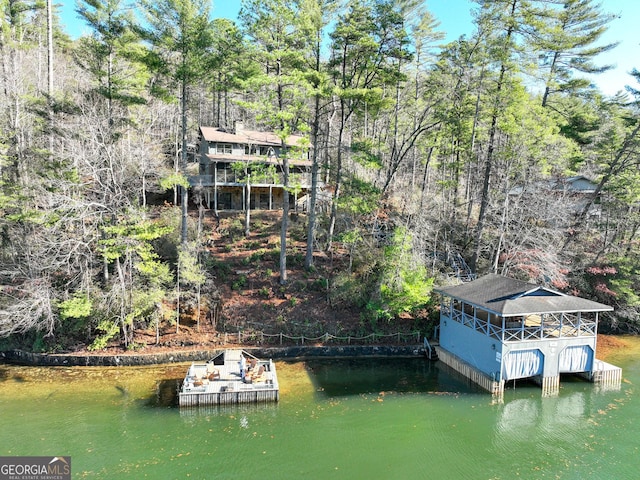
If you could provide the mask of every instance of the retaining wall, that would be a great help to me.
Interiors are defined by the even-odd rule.
[[[207,350],[178,351],[162,353],[146,354],[100,355],[42,354],[16,350],[0,352],[0,362],[31,366],[136,366],[201,361],[209,360],[225,350],[221,349]],[[262,348],[238,347],[259,358],[279,360],[297,360],[313,358],[351,357],[406,357],[421,356],[425,354],[423,345],[381,346],[351,346],[301,346]]]

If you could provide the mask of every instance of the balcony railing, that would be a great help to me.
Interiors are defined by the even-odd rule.
[[[538,316],[534,316],[520,320],[509,318],[503,329],[502,324],[496,324],[478,317],[454,308],[442,307],[441,315],[488,336],[504,342],[532,341],[559,338],[596,337],[597,322],[595,320],[587,319],[580,315],[564,314],[548,314],[543,320]]]
[[[220,171],[214,178],[214,175],[196,175],[187,177],[192,188],[194,186],[208,187],[216,185],[221,186],[232,186],[245,185],[246,181],[246,177],[231,171]],[[284,186],[284,176],[280,173],[266,175],[252,175],[249,183],[253,186]],[[303,188],[310,188],[311,184],[311,173],[293,173],[289,175],[289,186],[299,185]]]

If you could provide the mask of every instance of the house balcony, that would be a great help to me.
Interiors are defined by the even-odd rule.
[[[216,175],[195,175],[187,177],[191,187],[235,186],[244,186],[247,178],[243,175],[239,175],[232,171],[221,171]],[[271,186],[284,187],[284,178],[283,174],[277,173],[272,175],[252,175],[250,181],[250,185],[257,187],[267,187]],[[311,188],[311,173],[289,173],[289,185],[294,186],[299,185],[302,189],[307,189]]]
[[[529,315],[525,317],[516,317],[494,318],[492,322],[475,315],[456,309],[444,307],[441,312],[443,318],[452,320],[474,330],[504,343],[511,342],[533,341],[563,338],[595,337],[597,333],[597,322],[580,314],[559,313],[540,315]]]

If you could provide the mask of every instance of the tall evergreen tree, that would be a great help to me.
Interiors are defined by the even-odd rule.
[[[616,15],[602,13],[600,4],[595,4],[593,0],[563,0],[558,8],[554,7],[544,9],[545,20],[540,28],[542,34],[537,36],[541,55],[541,67],[545,74],[545,88],[542,100],[542,106],[547,106],[551,95],[555,93],[577,93],[591,84],[590,80],[583,78],[575,78],[574,73],[598,74],[611,69],[612,65],[597,66],[593,61],[598,56],[615,48],[619,43],[597,44]]]
[[[181,125],[181,145],[180,170],[186,177],[187,157],[187,140],[189,105],[188,98],[189,90],[207,75],[207,54],[212,44],[212,32],[210,16],[210,3],[205,0],[141,0],[143,20],[137,29],[148,46],[145,61],[154,74],[151,84],[151,93],[169,101],[179,97]],[[181,233],[181,241],[184,245],[187,241],[188,209],[188,189],[181,186],[181,208],[182,212]]]
[[[139,39],[131,27],[134,21],[132,11],[124,5],[122,0],[86,0],[78,4],[77,12],[86,22],[91,29],[90,35],[80,38],[76,54],[79,65],[90,74],[94,85],[94,91],[105,100],[106,107],[104,113],[112,136],[116,137],[119,130],[127,125],[128,106],[145,103],[144,88],[147,79],[140,65],[136,65],[135,59],[140,52]]]
[[[230,111],[230,92],[241,89],[242,81],[251,75],[252,71],[255,67],[248,54],[250,50],[240,29],[233,21],[222,18],[213,19],[212,31],[213,43],[208,58],[208,66],[209,74],[207,80],[211,86],[214,107],[213,116],[213,124],[219,127],[226,128],[233,127]]]
[[[483,246],[483,236],[490,199],[490,185],[492,177],[501,119],[510,100],[509,84],[521,73],[518,61],[521,56],[523,45],[535,32],[538,19],[532,2],[528,0],[476,0],[481,6],[477,19],[478,29],[485,32],[489,57],[494,64],[490,66],[496,76],[490,101],[490,114],[485,156],[480,205],[475,235],[475,248],[470,264],[471,269],[475,271]]]
[[[320,132],[323,113],[327,106],[326,101],[330,94],[328,75],[321,56],[321,52],[324,39],[324,30],[332,18],[337,6],[336,0],[301,0],[301,7],[302,33],[309,43],[309,50],[311,54],[308,58],[308,68],[307,77],[313,92],[313,102],[310,137],[312,151],[311,192],[310,191],[307,233],[307,241],[305,259],[305,268],[309,269],[313,267],[313,254],[316,237],[316,229],[317,217],[316,206],[318,195],[319,176],[321,157]]]
[[[389,4],[390,13],[383,16],[390,19],[396,18],[395,34],[397,45],[390,61],[396,64],[395,92],[392,119],[389,130],[388,150],[385,172],[385,178],[382,190],[383,194],[389,189],[402,164],[414,153],[417,143],[424,134],[439,123],[432,115],[433,106],[445,100],[440,95],[426,95],[424,72],[420,71],[419,61],[424,62],[426,53],[436,40],[443,36],[434,30],[437,24],[429,12],[412,2],[405,2],[409,4],[395,12]],[[414,86],[415,90],[411,92],[408,73],[410,68],[415,68]],[[406,31],[406,26],[411,26],[413,34],[410,38]],[[412,59],[417,56],[415,65]]]
[[[349,3],[346,11],[339,18],[331,36],[330,57],[328,66],[333,83],[333,92],[336,99],[338,120],[338,129],[336,139],[336,157],[332,181],[334,185],[328,236],[328,248],[331,248],[336,223],[338,204],[340,198],[344,171],[343,155],[346,149],[344,144],[348,126],[354,112],[377,108],[382,104],[384,96],[384,87],[396,84],[398,72],[397,64],[394,60],[403,52],[402,38],[404,35],[403,18],[395,13],[390,17],[387,16],[393,12],[393,2],[388,1],[374,2],[360,0]]]
[[[306,119],[308,114],[307,97],[310,86],[304,75],[306,68],[305,56],[307,53],[305,40],[301,34],[300,12],[297,0],[243,0],[240,18],[248,36],[256,49],[256,58],[262,68],[261,73],[247,80],[248,88],[257,94],[247,105],[255,111],[258,120],[277,134],[281,143],[281,154],[279,159],[283,174],[283,184],[284,188],[280,242],[280,283],[284,285],[287,281],[286,252],[289,209],[289,158],[292,153],[289,149],[288,139],[292,134],[308,130],[308,123]]]

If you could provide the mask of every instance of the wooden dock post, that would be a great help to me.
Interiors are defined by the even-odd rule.
[[[497,397],[502,397],[504,392],[504,380],[497,381],[489,377],[482,372],[442,348],[435,347],[440,360],[447,365],[474,383]]]
[[[558,395],[560,386],[560,375],[554,376],[542,377],[542,396],[546,397]]]
[[[615,390],[620,389],[622,380],[622,369],[613,365],[598,359],[596,359],[594,363],[594,368],[591,380],[605,390]]]

